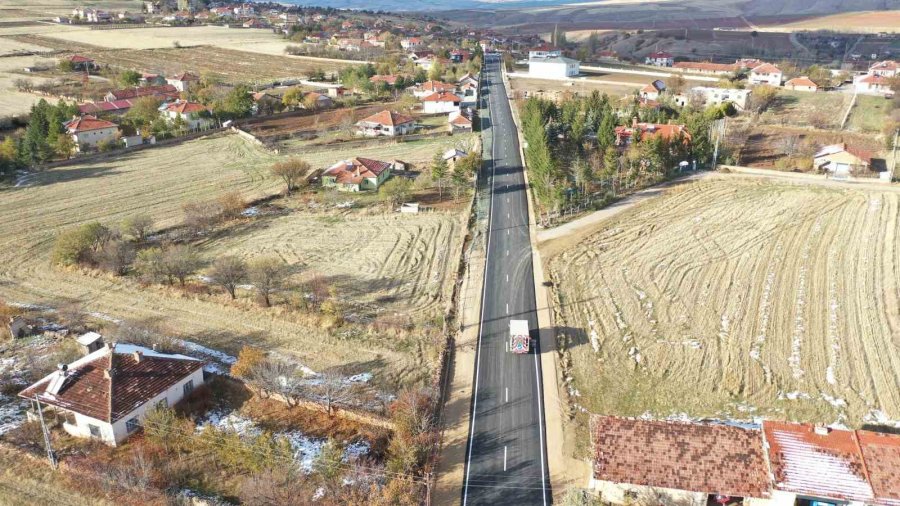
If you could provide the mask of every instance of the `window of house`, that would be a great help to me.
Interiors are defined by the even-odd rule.
[[[192,392],[194,388],[193,380],[189,380],[188,382],[184,384],[183,388],[183,392],[185,396],[186,396]]]
[[[92,424],[88,424],[88,428],[90,433],[90,436],[96,438],[101,438],[100,427]]]
[[[126,425],[126,431],[129,433],[133,432],[139,428],[139,423],[137,417],[127,420]]]

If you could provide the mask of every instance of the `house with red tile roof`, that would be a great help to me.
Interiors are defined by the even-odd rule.
[[[98,66],[92,58],[87,57],[80,55],[76,54],[69,56],[66,60],[70,62],[72,65],[73,70],[78,71],[90,70],[94,70],[98,68]]]
[[[398,113],[394,111],[384,110],[361,120],[356,123],[359,135],[370,136],[392,136],[405,135],[413,132],[416,126],[414,118]]]
[[[388,162],[358,157],[351,159],[339,161],[326,170],[322,176],[322,186],[328,188],[335,188],[340,191],[355,192],[377,190],[391,175],[392,169],[402,170],[406,167],[400,162]]]
[[[400,76],[393,74],[379,75],[377,74],[370,77],[369,81],[374,84],[381,83],[385,83],[391,86],[395,86]]]
[[[119,134],[119,127],[114,123],[100,119],[92,115],[82,115],[64,123],[63,125],[68,135],[71,135],[78,151],[83,151],[90,148],[95,147],[102,142],[115,140]]]
[[[783,73],[777,66],[767,63],[762,64],[753,68],[750,73],[748,79],[748,83],[756,85],[761,84],[765,84],[773,86],[781,86],[783,78]]]
[[[868,69],[868,74],[872,75],[876,75],[889,78],[900,75],[900,64],[893,60],[885,60],[874,64]]]
[[[448,113],[459,110],[462,102],[462,98],[451,92],[435,92],[427,96],[421,98],[424,114],[435,114]]]
[[[672,67],[674,63],[674,57],[672,54],[665,52],[653,52],[648,55],[645,59],[645,65],[651,65],[661,67]]]
[[[665,497],[665,501],[658,499],[653,503],[703,505],[714,502],[717,495],[735,501],[746,498],[767,499],[771,496],[766,457],[760,430],[722,424],[667,421],[655,421],[595,415],[590,418],[591,447],[594,453],[590,488],[599,492],[604,502],[623,504],[640,498]]]
[[[630,145],[635,137],[642,141],[654,137],[661,137],[667,140],[672,141],[680,136],[688,144],[691,140],[691,135],[686,129],[685,125],[668,124],[638,123],[635,118],[630,127],[622,126],[615,127],[616,145],[622,147]]]
[[[785,82],[784,87],[790,90],[799,91],[816,92],[819,88],[817,84],[806,76],[794,78]]]
[[[874,74],[865,74],[854,79],[854,89],[859,93],[892,95],[893,93],[890,84],[889,78],[882,75]]]
[[[199,103],[181,100],[176,100],[175,102],[167,103],[160,106],[161,114],[170,121],[175,121],[179,119],[184,122],[189,130],[205,130],[211,127],[214,123],[208,108]]]
[[[124,100],[130,100],[142,97],[148,96],[157,98],[161,100],[173,100],[179,98],[179,92],[175,86],[168,84],[163,85],[136,87],[109,91],[104,98],[107,101]]]
[[[192,84],[200,81],[199,77],[190,73],[182,73],[166,79],[167,84],[171,85],[179,92],[187,92]]]
[[[649,83],[639,90],[640,97],[649,100],[657,100],[661,94],[665,92],[666,88],[666,84],[661,80],[655,80]]]
[[[80,114],[89,114],[94,115],[106,113],[119,115],[127,112],[133,106],[133,102],[130,100],[116,100],[114,101],[106,101],[85,103],[78,106]]]
[[[448,128],[451,133],[464,132],[472,131],[473,127],[473,123],[471,117],[462,111],[454,111],[448,114]]]
[[[872,163],[872,154],[864,150],[842,143],[824,146],[813,155],[813,167],[819,172],[826,173],[836,178],[845,178],[850,176],[863,174],[869,171]]]
[[[433,80],[429,80],[412,87],[412,92],[415,97],[420,99],[431,95],[437,92],[448,92],[452,93],[456,91],[456,86],[452,84]]]
[[[114,446],[122,442],[139,429],[147,412],[158,405],[173,406],[204,382],[202,362],[183,355],[164,354],[138,346],[112,343],[103,347],[69,364],[61,365],[57,370],[20,392],[20,397],[41,403],[45,418],[54,414],[64,430],[75,437],[92,438]]]

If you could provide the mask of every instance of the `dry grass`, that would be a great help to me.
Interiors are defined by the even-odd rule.
[[[388,386],[420,382],[428,375],[427,347],[417,336],[401,339],[383,336],[360,336],[353,342],[311,326],[310,319],[282,307],[264,310],[250,304],[229,304],[224,296],[196,296],[173,289],[140,286],[135,280],[56,269],[49,265],[49,252],[58,231],[95,219],[110,225],[138,212],[152,215],[158,228],[180,224],[183,203],[212,199],[229,191],[239,191],[248,201],[281,191],[281,184],[268,176],[267,169],[277,157],[231,134],[133,153],[117,159],[50,170],[33,178],[31,186],[6,190],[0,198],[0,211],[3,215],[0,232],[7,246],[0,254],[0,297],[10,301],[58,306],[69,300],[82,301],[84,310],[132,321],[159,320],[167,332],[235,353],[246,343],[280,350],[318,371],[337,366],[373,372],[378,383]],[[299,267],[311,267],[343,277],[340,286],[352,312],[356,295],[365,301],[376,300],[366,288],[380,282],[383,307],[414,312],[419,305],[435,308],[447,298],[442,289],[452,287],[451,249],[459,245],[462,226],[456,217],[440,214],[399,217],[325,214],[315,216],[299,212],[278,218],[262,218],[248,226],[232,230],[233,236],[217,239],[204,246],[210,255],[230,251],[250,256],[274,252]],[[347,156],[346,150],[339,148],[308,158],[316,167]]]
[[[749,418],[756,415],[859,425],[877,409],[893,419],[900,419],[900,355],[895,337],[900,321],[898,309],[898,267],[900,263],[900,239],[897,235],[900,194],[894,191],[826,187],[721,177],[684,186],[614,218],[602,231],[549,261],[557,299],[556,320],[572,343],[571,350],[576,401],[592,412],[626,415],[655,414]]]
[[[553,98],[567,94],[577,94],[581,96],[587,96],[595,90],[607,94],[611,97],[617,98],[633,94],[636,89],[645,85],[653,79],[649,77],[624,74],[608,74],[584,79],[576,79],[568,81],[525,78],[511,78],[510,82],[513,94],[523,96],[526,91],[530,96],[535,93],[542,95],[546,98]]]
[[[7,506],[43,506],[47,504],[56,504],[76,506],[102,506],[113,504],[100,498],[84,496],[65,485],[65,481],[60,473],[54,472],[45,461],[41,461],[23,456],[15,451],[0,447],[0,505]]]
[[[799,21],[776,25],[765,25],[760,28],[767,31],[831,30],[841,32],[867,33],[888,32],[900,32],[900,11],[890,10],[888,11],[871,11],[844,13],[810,18]]]

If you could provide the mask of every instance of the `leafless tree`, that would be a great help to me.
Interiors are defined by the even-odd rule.
[[[119,239],[107,242],[103,247],[97,256],[99,263],[102,267],[115,274],[120,275],[124,275],[128,270],[135,258],[136,253],[133,245],[126,241]]]
[[[207,231],[217,224],[222,218],[223,210],[219,202],[215,201],[209,201],[205,202],[193,203],[186,204],[182,207],[184,214],[184,225],[189,229],[195,233]]]
[[[152,228],[154,223],[152,218],[148,215],[144,214],[138,214],[125,218],[122,223],[121,226],[122,231],[130,235],[139,241],[143,241],[146,237]]]
[[[279,259],[271,257],[267,257],[258,259],[250,263],[248,270],[250,280],[257,292],[261,301],[265,307],[271,306],[271,294],[279,288],[282,284],[285,271],[284,263]]]
[[[308,162],[297,158],[291,158],[284,161],[275,163],[270,170],[273,175],[283,180],[286,186],[286,194],[290,195],[291,191],[297,187],[301,182],[306,174],[310,171],[310,166]]]
[[[353,397],[352,392],[344,377],[337,371],[332,370],[320,374],[314,390],[317,395],[325,404],[328,415],[332,415],[336,404],[348,403]]]
[[[164,267],[168,276],[178,280],[181,285],[184,286],[187,278],[198,270],[202,266],[202,261],[194,248],[190,246],[182,245],[176,245],[170,247],[164,251]]]
[[[236,286],[246,279],[247,275],[247,268],[245,262],[240,258],[233,256],[226,256],[220,258],[215,261],[209,274],[212,282],[222,287],[228,292],[232,299],[236,299]]]
[[[270,359],[264,361],[253,368],[250,375],[250,383],[269,392],[275,392],[283,395],[289,404],[295,403],[304,396],[308,386],[303,380],[303,376],[297,367],[283,361]]]
[[[797,135],[785,135],[779,140],[779,144],[781,149],[787,157],[793,156],[796,152],[799,146],[800,142],[800,137]]]

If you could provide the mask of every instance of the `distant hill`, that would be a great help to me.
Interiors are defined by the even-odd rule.
[[[597,28],[679,28],[748,27],[748,20],[787,20],[857,11],[900,10],[900,0],[621,0],[457,0],[451,3],[443,0],[281,0],[300,5],[314,5],[337,8],[394,11],[426,11],[438,16],[473,25],[520,28],[524,30],[538,30],[557,24],[566,29]],[[448,4],[454,6],[453,10],[447,10]]]

